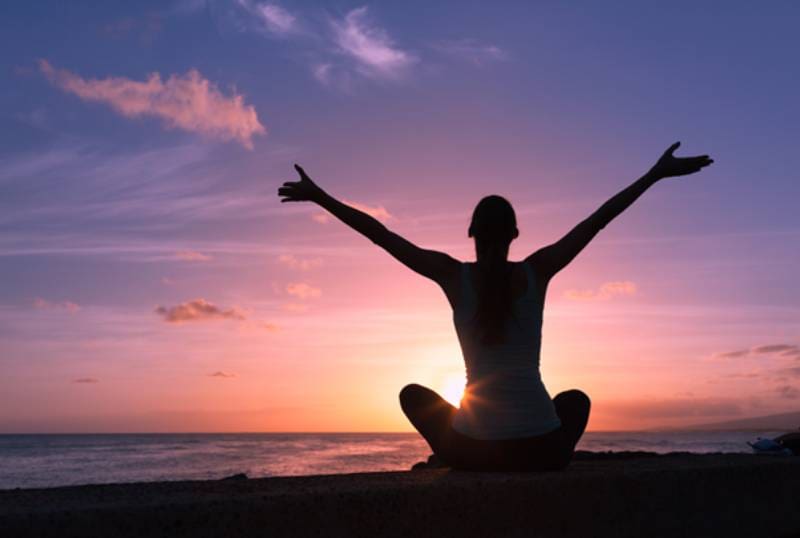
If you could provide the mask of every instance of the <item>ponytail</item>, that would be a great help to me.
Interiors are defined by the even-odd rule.
[[[477,290],[477,306],[474,320],[479,340],[485,344],[499,344],[504,340],[506,323],[512,315],[511,267],[506,258],[510,242],[518,235],[514,211],[510,203],[500,196],[493,195],[483,198],[475,208],[469,232],[470,237],[475,237],[479,253],[479,276]]]

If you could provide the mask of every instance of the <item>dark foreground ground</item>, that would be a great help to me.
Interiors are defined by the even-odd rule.
[[[0,536],[11,538],[28,536],[89,537],[219,536],[232,537],[378,536],[497,537],[628,536],[671,537],[750,536],[765,538],[800,535],[800,459],[750,455],[628,454],[605,455],[581,453],[566,471],[553,473],[471,473],[446,470],[211,481],[124,484],[0,491]]]

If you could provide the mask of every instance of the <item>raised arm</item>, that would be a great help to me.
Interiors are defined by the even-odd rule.
[[[441,284],[456,274],[459,268],[459,262],[448,255],[437,251],[423,249],[387,229],[381,222],[367,214],[343,203],[328,194],[315,184],[299,165],[294,165],[301,179],[295,182],[286,182],[279,188],[278,194],[283,197],[280,202],[310,201],[318,204],[351,228],[365,236],[412,270]]]
[[[679,141],[669,147],[653,167],[642,177],[610,199],[591,215],[576,226],[560,240],[531,254],[527,259],[544,278],[549,279],[571,262],[604,227],[626,209],[654,184],[664,178],[692,174],[714,162],[706,155],[684,158],[674,157],[674,152],[680,145]]]

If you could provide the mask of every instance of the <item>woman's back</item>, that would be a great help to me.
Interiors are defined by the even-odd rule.
[[[478,297],[474,288],[472,274],[477,268],[475,264],[462,263],[460,279],[460,298],[455,302],[453,317],[467,372],[467,388],[453,422],[454,429],[463,434],[478,439],[508,439],[540,435],[558,428],[560,423],[551,399],[541,380],[539,369],[539,359],[544,295],[537,285],[534,272],[528,263],[517,264],[523,268],[527,283],[526,291],[512,302],[510,315],[505,324],[504,337],[500,343],[485,344],[481,339],[475,321]]]

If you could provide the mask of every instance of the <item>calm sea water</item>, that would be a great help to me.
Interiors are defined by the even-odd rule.
[[[168,480],[217,479],[239,473],[254,477],[406,470],[413,464],[427,457],[431,450],[417,434],[398,433],[394,434],[258,434],[125,434],[103,435],[0,435],[0,489],[47,487],[82,484]],[[644,450],[662,453],[673,451],[704,452],[751,452],[746,442],[759,436],[771,437],[781,432],[587,432],[577,449],[596,451]]]

